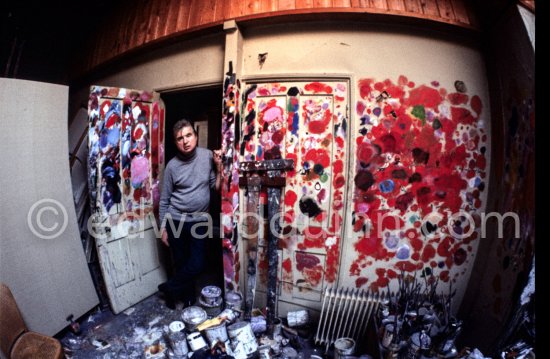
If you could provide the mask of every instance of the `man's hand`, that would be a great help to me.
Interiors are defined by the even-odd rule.
[[[161,237],[161,241],[168,247],[169,247],[168,237],[168,233],[167,233],[166,229],[163,229]]]
[[[213,153],[213,159],[216,165],[218,172],[220,172],[223,166],[222,159],[222,150],[220,149],[218,150],[214,150]]]

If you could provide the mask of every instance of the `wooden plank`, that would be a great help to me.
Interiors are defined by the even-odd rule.
[[[439,11],[436,0],[420,0],[420,4],[422,8],[422,10],[425,15],[439,17]]]
[[[333,7],[333,1],[331,0],[314,0],[314,8],[329,8]]]
[[[370,0],[370,7],[381,10],[387,10],[388,8],[388,4],[386,0]]]
[[[420,5],[419,0],[405,0],[405,5],[406,11],[417,14],[422,14],[422,9]]]
[[[147,32],[145,38],[145,43],[155,40],[158,36],[159,18],[159,7],[162,2],[156,1],[151,1],[151,5],[149,15],[147,22]]]
[[[391,10],[397,11],[401,11],[405,12],[406,10],[405,5],[403,0],[387,0],[388,5],[388,9]]]
[[[471,24],[470,17],[464,1],[460,0],[451,0],[452,7],[454,12],[455,18],[456,21],[467,24]]]
[[[229,6],[231,2],[229,1],[217,0],[216,3],[214,19],[215,22],[222,21],[226,20],[225,19],[225,10],[226,6]]]
[[[351,0],[333,0],[333,7],[338,8],[347,8],[351,7]]]
[[[294,10],[296,7],[296,1],[294,0],[277,0],[278,6],[277,5],[278,11],[290,10]]]
[[[260,11],[261,12],[263,13],[268,12],[272,12],[277,11],[278,7],[277,6],[278,4],[276,0],[261,0]]]
[[[191,2],[186,0],[180,0],[179,3],[179,7],[177,21],[177,26],[176,28],[178,32],[181,31],[187,30],[189,27],[189,18],[190,12]]]
[[[164,25],[163,34],[164,36],[169,35],[176,32],[177,26],[177,22],[179,11],[179,0],[171,0],[167,5],[167,14],[165,18]]]
[[[190,28],[210,23],[214,21],[215,13],[216,0],[192,0],[191,3],[189,18],[189,23],[188,28]]]
[[[139,3],[142,11],[138,11],[136,18],[138,19],[138,26],[136,30],[137,35],[135,39],[135,44],[134,42],[135,47],[141,46],[145,41],[146,36],[148,27],[148,21],[151,10],[151,2],[143,1]]]
[[[313,0],[296,0],[296,9],[311,8],[313,8]]]
[[[354,8],[368,8],[371,6],[369,2],[369,0],[351,0],[351,6]]]
[[[455,18],[451,2],[450,0],[436,0],[438,5],[439,10],[439,14],[441,18],[449,20],[454,20]]]

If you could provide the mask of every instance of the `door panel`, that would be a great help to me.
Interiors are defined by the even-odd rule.
[[[294,159],[295,169],[286,173],[286,183],[281,204],[283,214],[282,229],[283,233],[279,241],[279,315],[284,315],[292,305],[299,305],[319,311],[322,290],[328,286],[336,285],[339,264],[346,177],[343,167],[348,145],[347,140],[348,83],[344,81],[329,81],[325,82],[295,82],[247,84],[240,148],[241,161],[264,160],[279,158]],[[260,249],[258,265],[259,281],[256,291],[261,292],[265,290],[264,278],[267,278],[267,260]],[[264,223],[258,242],[260,246],[265,246],[268,223]],[[245,191],[241,190],[241,203],[245,203]]]
[[[154,232],[158,226],[155,216],[158,212],[159,186],[164,158],[163,141],[164,110],[161,102],[154,100],[150,92],[93,86],[91,90],[88,113],[90,126],[89,133],[89,179],[94,220],[101,228],[96,238],[99,260],[113,312],[117,313],[156,292],[158,284],[165,280],[166,275],[159,259],[159,243]]]

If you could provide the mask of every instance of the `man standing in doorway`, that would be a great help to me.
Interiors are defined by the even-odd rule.
[[[173,134],[177,149],[176,157],[170,160],[165,169],[160,202],[160,220],[162,224],[162,241],[165,245],[170,247],[174,264],[174,275],[166,282],[161,284],[157,287],[165,295],[166,304],[169,308],[174,309],[177,301],[182,301],[186,307],[195,302],[195,277],[203,270],[205,254],[205,243],[208,232],[208,211],[211,189],[219,191],[221,184],[222,161],[221,156],[221,150],[211,151],[207,149],[197,147],[198,137],[192,123],[183,118],[173,126]]]

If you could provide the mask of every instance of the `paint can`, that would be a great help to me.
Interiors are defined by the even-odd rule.
[[[272,331],[274,339],[277,336],[281,336],[282,334],[282,323],[281,319],[276,317],[273,321],[273,329]]]
[[[220,304],[221,304],[221,295],[222,291],[219,287],[215,286],[207,286],[201,289],[201,298],[203,302],[210,306],[216,306]]]
[[[392,342],[394,334],[394,325],[392,324],[386,324],[384,327],[381,341],[381,345],[385,348],[389,348],[389,347]]]
[[[202,348],[208,347],[207,346],[207,344],[200,332],[192,332],[187,336],[187,340],[190,348],[192,351],[196,351]]]
[[[204,310],[209,318],[212,318],[219,315],[221,313],[223,300],[221,297],[218,297],[215,302],[212,303],[210,300],[208,302],[203,300],[202,295],[199,299],[199,303],[200,305]]]
[[[208,315],[205,310],[200,307],[196,306],[191,306],[184,309],[181,316],[184,323],[188,331],[194,331],[198,325],[202,323],[206,320]]]
[[[239,314],[238,312],[234,311],[231,309],[225,309],[217,316],[226,320],[226,322],[231,323],[233,322],[238,318]]]
[[[292,311],[287,313],[287,318],[288,326],[291,327],[298,327],[307,324],[309,321],[309,314],[307,310],[299,310],[297,311]]]
[[[212,347],[218,342],[224,342],[224,343],[228,341],[228,335],[225,323],[221,323],[221,324],[207,328],[204,332],[209,342],[211,347]]]
[[[354,339],[347,337],[342,337],[344,338],[339,338],[335,341],[334,346],[334,358],[337,359],[346,357],[354,354],[356,344]]]
[[[183,356],[188,354],[188,348],[185,335],[182,330],[185,328],[184,323],[180,321],[175,321],[169,324],[169,332],[168,339],[173,352],[177,356]]]
[[[242,343],[245,354],[248,356],[256,352],[258,348],[258,344],[255,337],[251,327],[250,323],[242,321],[232,324],[227,327],[227,331],[233,345],[236,346],[240,343]]]
[[[270,359],[272,358],[271,351],[271,346],[267,344],[265,345],[263,345],[258,348],[259,358],[260,359]]]
[[[227,291],[225,295],[225,308],[234,310],[238,312],[240,312],[242,309],[243,296],[242,293],[235,291]]]

